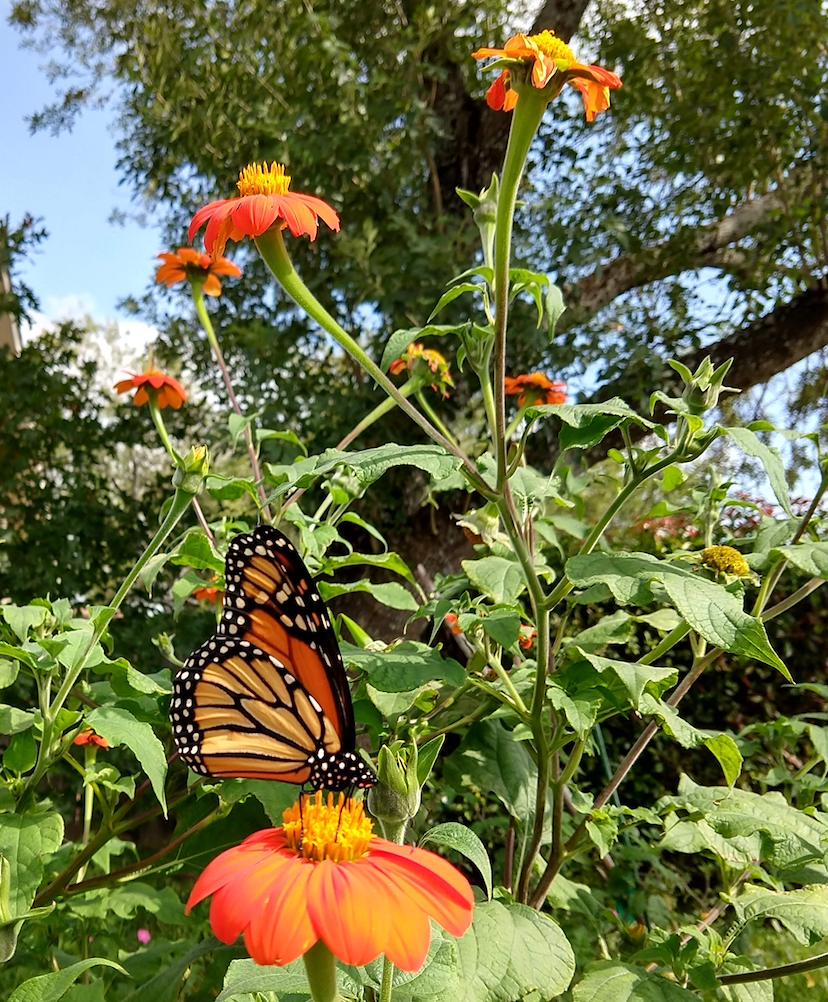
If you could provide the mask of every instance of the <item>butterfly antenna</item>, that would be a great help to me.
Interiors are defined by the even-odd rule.
[[[300,830],[298,849],[301,852],[303,842],[304,832],[303,807],[303,800],[306,792],[304,784],[300,787],[299,798]]]

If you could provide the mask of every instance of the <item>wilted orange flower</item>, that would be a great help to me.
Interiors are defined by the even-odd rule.
[[[496,56],[509,61],[513,65],[504,69],[487,91],[487,104],[495,110],[511,111],[518,100],[518,92],[512,87],[511,74],[525,74],[529,69],[531,84],[537,89],[543,90],[554,81],[555,85],[549,99],[556,97],[566,82],[581,91],[587,121],[592,121],[597,113],[610,107],[609,89],[618,89],[622,82],[617,75],[598,66],[582,64],[576,60],[572,49],[550,31],[546,30],[534,35],[518,34],[509,39],[502,48],[480,48],[472,54],[476,60]]]
[[[250,164],[241,171],[237,185],[240,193],[238,197],[212,202],[198,210],[193,217],[188,232],[190,243],[200,227],[208,220],[204,238],[205,249],[215,259],[223,253],[227,240],[239,241],[243,236],[254,237],[263,233],[276,223],[281,228],[288,227],[294,236],[306,234],[314,241],[317,233],[319,218],[335,232],[340,229],[340,220],[334,209],[317,197],[288,191],[291,178],[285,174],[283,165],[273,162],[269,169],[266,164]]]
[[[533,640],[537,635],[537,630],[526,624],[521,624],[518,641],[521,649],[527,650],[532,646]]]
[[[102,748],[107,749],[110,747],[106,739],[98,735],[90,728],[80,732],[73,740],[73,744],[78,745],[84,745],[93,744]]]
[[[156,256],[164,262],[156,271],[156,283],[165,283],[167,287],[186,280],[194,281],[200,284],[205,295],[218,296],[221,292],[221,285],[217,276],[222,275],[236,277],[240,277],[241,273],[239,267],[224,257],[220,257],[215,260],[207,254],[201,253],[189,247],[183,247],[174,252],[163,252]]]
[[[420,343],[411,343],[403,354],[389,366],[389,371],[393,374],[397,374],[406,368],[414,374],[419,372],[430,378],[430,385],[436,392],[441,392],[445,399],[449,396],[448,387],[455,387],[450,372],[450,364],[440,352],[432,349],[427,349]]]
[[[458,624],[458,618],[456,614],[451,612],[445,613],[444,620],[445,624],[449,627],[452,633],[456,635],[462,635],[463,631]]]
[[[177,410],[187,401],[187,393],[177,380],[152,367],[140,374],[131,374],[129,379],[122,380],[115,384],[115,389],[119,394],[138,388],[133,400],[137,407],[145,404],[152,393],[157,404],[160,409],[170,406]]]
[[[566,402],[566,382],[552,382],[541,371],[528,374],[522,374],[515,377],[504,377],[505,394],[512,395],[519,394],[517,403],[519,407],[523,406],[527,401],[532,404],[561,404]]]
[[[198,600],[202,600],[215,603],[222,600],[224,594],[223,590],[215,586],[204,586],[193,589],[192,597]]]
[[[211,894],[210,921],[214,933],[223,943],[232,943],[242,931],[247,951],[259,965],[284,965],[303,955],[321,939],[331,952],[346,964],[363,965],[383,953],[401,970],[412,971],[421,968],[429,949],[431,917],[456,937],[462,935],[470,924],[474,898],[468,881],[447,861],[428,850],[395,844],[373,835],[371,821],[363,814],[363,803],[318,793],[313,797],[304,794],[301,815],[298,802],[284,812],[284,826],[257,832],[210,862],[195,884],[187,904],[187,910]]]

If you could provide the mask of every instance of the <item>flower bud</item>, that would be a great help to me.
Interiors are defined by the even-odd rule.
[[[706,357],[693,374],[687,367],[673,359],[668,363],[681,377],[686,385],[682,397],[689,412],[694,415],[701,415],[717,405],[720,395],[725,392],[740,392],[735,388],[724,386],[724,380],[733,362],[732,358],[726,361],[714,370],[710,358]]]
[[[174,487],[194,496],[198,495],[203,488],[203,483],[209,469],[209,454],[206,446],[198,446],[191,449],[187,455],[182,458],[173,476],[172,482]]]
[[[721,573],[737,577],[743,577],[750,574],[750,568],[743,555],[733,547],[725,545],[714,545],[705,548],[702,552],[701,561],[703,565]]]
[[[382,823],[384,828],[404,826],[419,810],[421,798],[421,789],[417,774],[418,756],[415,744],[406,756],[401,750],[394,751],[386,745],[380,748],[378,758],[378,784],[369,791],[368,804],[370,813]]]

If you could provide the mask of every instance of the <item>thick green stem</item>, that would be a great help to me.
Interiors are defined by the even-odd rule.
[[[359,363],[363,369],[431,439],[461,461],[464,474],[471,485],[486,497],[492,497],[492,491],[481,477],[470,458],[457,446],[440,433],[404,396],[352,337],[348,334],[316,299],[303,283],[290,262],[280,229],[272,228],[256,238],[256,245],[263,259],[284,289],[305,312],[331,335],[344,350]]]
[[[506,480],[505,364],[506,358],[506,338],[509,303],[509,276],[513,222],[518,190],[530,146],[539,126],[549,98],[533,88],[521,89],[520,97],[514,110],[498,196],[495,239],[495,257],[493,291],[495,299],[494,392],[495,427],[494,436],[497,461],[497,484],[500,491]]]
[[[383,957],[383,967],[380,994],[380,1002],[391,1002],[392,994],[392,986],[394,967],[388,957]]]
[[[338,991],[336,979],[336,968],[334,956],[321,939],[304,954],[303,958],[313,1001],[318,1002],[341,1002],[341,996]]]
[[[192,494],[177,489],[162,525],[116,593],[108,607],[108,616],[101,610],[89,640],[67,673],[48,711],[44,714],[42,738],[38,753],[38,760],[26,783],[26,789],[34,789],[51,764],[51,749],[54,721],[81,674],[91,653],[103,635],[114,613],[118,609],[145,565],[156,553],[171,533],[190,504]]]
[[[244,416],[238,403],[221,348],[204,301],[202,284],[198,282],[191,282],[192,295],[196,310],[222,375],[231,405],[237,415]],[[270,520],[271,514],[268,506],[252,432],[249,425],[244,425],[244,434],[253,473],[265,517]]]

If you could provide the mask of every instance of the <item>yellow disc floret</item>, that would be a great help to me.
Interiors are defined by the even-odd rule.
[[[273,161],[269,169],[265,162],[260,166],[256,164],[249,164],[240,172],[237,186],[242,197],[260,194],[271,195],[269,194],[286,195],[289,189],[291,177],[285,174],[285,166]]]
[[[366,853],[373,831],[372,821],[364,815],[363,802],[346,799],[341,792],[336,802],[330,792],[325,802],[321,791],[312,796],[307,794],[302,797],[301,813],[298,802],[283,812],[284,830],[287,845],[304,857],[318,862],[327,859],[335,861],[345,861],[357,859]]]
[[[576,60],[572,49],[551,31],[545,30],[537,34],[528,36],[531,41],[535,43],[539,50],[554,60],[559,61],[565,61],[570,64]]]
[[[702,563],[706,566],[718,571],[728,574],[741,577],[750,574],[750,568],[744,557],[735,548],[724,545],[715,545],[705,548],[702,552]]]

